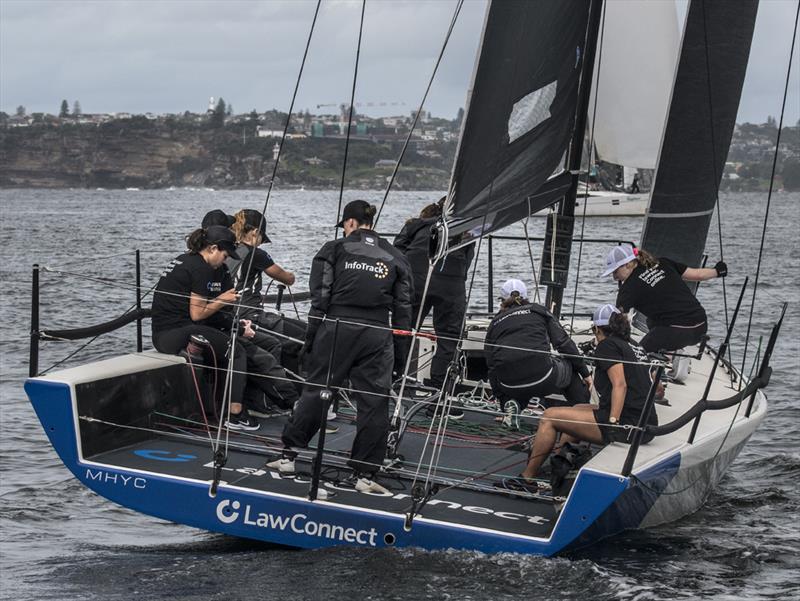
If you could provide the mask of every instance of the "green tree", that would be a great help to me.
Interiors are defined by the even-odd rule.
[[[258,127],[259,123],[259,117],[257,112],[254,108],[249,114],[248,119],[248,126],[254,128]]]
[[[80,102],[76,99],[73,104],[72,114],[76,117],[80,116],[82,113]]]
[[[226,104],[223,98],[220,97],[214,110],[211,116],[211,125],[214,127],[223,127],[226,113]]]
[[[26,109],[23,105],[19,105],[16,109],[16,116],[19,117],[24,117],[26,114]]]
[[[455,121],[455,126],[460,127],[463,121],[464,115],[464,110],[461,106],[458,110],[457,115]]]
[[[775,129],[777,128],[777,123],[774,117],[770,115],[769,115],[767,119],[766,125],[768,128]]]
[[[226,108],[225,114],[229,117],[233,115],[233,108],[232,104],[229,103]]]
[[[784,165],[782,171],[784,189],[788,191],[793,191],[800,190],[800,161],[787,161]]]
[[[68,103],[66,99],[63,99],[61,105],[59,115],[60,118],[65,118],[69,116],[69,107]]]

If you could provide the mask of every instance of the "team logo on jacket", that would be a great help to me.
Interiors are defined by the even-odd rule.
[[[389,273],[389,269],[387,265],[381,261],[376,261],[375,266],[364,262],[354,261],[345,261],[345,269],[353,269],[372,272],[375,278],[380,279],[385,279]]]

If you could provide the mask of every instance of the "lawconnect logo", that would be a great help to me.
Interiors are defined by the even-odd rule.
[[[243,505],[237,500],[224,500],[217,503],[216,513],[217,519],[226,524],[231,524],[240,520],[243,525],[280,531],[290,530],[297,534],[322,538],[375,547],[375,539],[378,533],[373,527],[368,530],[358,530],[338,525],[310,520],[305,514],[296,514],[289,516],[253,512],[249,504]]]
[[[377,261],[374,266],[364,262],[354,261],[345,261],[345,269],[353,269],[372,272],[375,278],[382,279],[387,278],[389,271],[389,269],[387,265],[381,261]]]

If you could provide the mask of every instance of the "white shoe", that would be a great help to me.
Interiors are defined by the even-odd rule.
[[[355,484],[355,489],[360,492],[376,493],[381,494],[391,494],[389,490],[376,482],[365,477],[359,477]]]
[[[280,474],[295,474],[295,461],[292,459],[282,458],[266,463],[266,467],[268,468],[277,470]]]
[[[515,400],[510,400],[505,402],[504,412],[504,416],[502,421],[502,425],[512,430],[520,430],[520,421],[519,416],[520,412],[519,405]]]
[[[327,421],[331,421],[336,419],[337,418],[337,414],[333,409],[332,407],[329,407],[327,415]]]

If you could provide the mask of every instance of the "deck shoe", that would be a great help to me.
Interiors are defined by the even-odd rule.
[[[268,468],[277,470],[281,475],[287,475],[295,473],[295,460],[284,457],[279,458],[270,462],[266,463],[266,467]]]
[[[520,476],[509,478],[504,478],[500,484],[500,487],[508,490],[520,492],[526,492],[532,494],[540,494],[549,490],[549,488],[545,483],[528,479],[520,475]]]
[[[327,420],[330,421],[337,419],[337,413],[334,411],[333,406],[329,406],[327,416]]]
[[[520,417],[519,419],[520,409],[519,404],[514,400],[507,400],[504,406],[504,416],[502,421],[502,425],[512,430],[520,430]]]
[[[230,418],[226,422],[226,427],[231,430],[244,431],[255,431],[259,430],[261,426],[259,422],[251,416],[248,413],[247,409],[243,409],[239,414],[230,414]]]
[[[390,491],[375,481],[364,476],[362,476],[357,478],[354,488],[359,492],[383,494],[391,494]]]
[[[465,414],[463,410],[459,407],[451,405],[449,411],[449,420],[461,420]],[[437,415],[438,404],[430,404],[426,409],[425,413],[427,417],[432,419]],[[442,413],[440,409],[438,412],[440,416]]]

